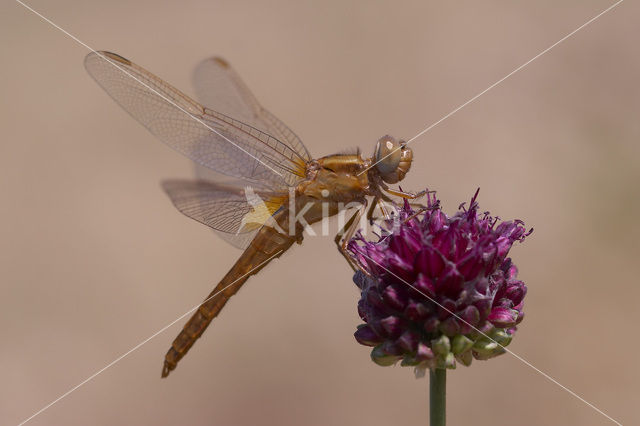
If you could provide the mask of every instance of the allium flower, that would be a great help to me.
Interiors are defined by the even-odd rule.
[[[468,209],[461,205],[455,215],[449,217],[442,212],[438,201],[429,193],[425,211],[414,211],[406,201],[391,229],[384,230],[378,242],[369,242],[360,234],[350,241],[349,250],[353,259],[362,269],[355,274],[354,281],[361,290],[361,298],[358,305],[359,314],[365,324],[360,325],[354,335],[358,343],[373,347],[371,358],[379,365],[391,365],[401,360],[403,366],[414,366],[418,375],[428,368],[455,368],[456,360],[466,366],[470,365],[473,358],[485,360],[504,353],[516,330],[516,325],[523,320],[523,301],[527,288],[517,277],[517,270],[507,255],[513,243],[524,240],[528,234],[522,221],[517,220],[499,223],[499,218],[490,217],[489,212],[478,214],[477,191]]]

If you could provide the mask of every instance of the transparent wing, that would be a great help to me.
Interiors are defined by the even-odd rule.
[[[213,230],[218,236],[226,242],[235,247],[242,250],[246,249],[254,238],[257,233],[258,233],[259,229],[249,232],[241,234],[235,234],[225,233],[221,231]]]
[[[226,177],[208,168],[206,168],[194,162],[194,171],[196,179],[200,181],[207,181],[221,186],[230,185],[237,188],[245,188],[252,185],[252,182],[235,181],[231,181]],[[237,248],[244,250],[255,236],[258,230],[237,234],[233,234],[225,232],[212,228],[212,232],[225,241]],[[259,190],[266,190],[268,189],[258,186]]]
[[[169,180],[162,183],[163,188],[179,211],[187,216],[216,230],[224,240],[240,248],[245,248],[252,239],[255,234],[268,220],[287,200],[286,195],[254,187],[227,183],[216,183],[207,181],[177,180]]]
[[[121,106],[162,141],[199,164],[226,175],[258,183],[279,189],[294,185],[304,176],[305,160],[287,144],[264,132],[240,121],[202,106],[162,80],[121,56],[108,52],[91,52],[85,59],[85,67],[98,84]]]
[[[311,157],[308,151],[298,136],[280,120],[259,104],[255,97],[229,63],[220,57],[213,57],[204,60],[197,65],[193,74],[193,83],[198,99],[206,106],[236,118],[275,137],[279,140],[287,144],[305,161],[310,161]]]

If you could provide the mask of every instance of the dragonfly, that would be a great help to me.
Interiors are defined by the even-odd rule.
[[[413,199],[422,196],[389,187],[403,179],[411,167],[413,154],[405,142],[387,135],[377,140],[372,157],[363,157],[359,150],[353,154],[336,154],[314,159],[297,135],[261,105],[227,61],[218,57],[204,59],[195,69],[192,80],[201,103],[194,100],[153,74],[120,55],[106,51],[93,51],[85,57],[84,65],[91,77],[125,110],[159,139],[197,164],[196,180],[175,179],[164,181],[162,186],[177,209],[187,216],[215,230],[227,241],[245,251],[183,327],[166,354],[161,376],[167,377],[229,300],[251,276],[256,274],[295,243],[302,243],[305,227],[356,204],[356,210],[335,236],[335,243],[352,268],[356,268],[347,253],[347,244],[364,218],[372,220],[376,206],[387,216],[384,204],[394,197]]]

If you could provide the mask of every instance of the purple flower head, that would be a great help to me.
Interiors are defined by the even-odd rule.
[[[467,209],[462,205],[452,218],[443,213],[434,194],[427,194],[427,207],[416,211],[406,201],[394,221],[388,221],[381,237],[375,242],[366,241],[360,233],[349,242],[349,252],[361,270],[355,274],[354,281],[362,292],[357,311],[364,322],[353,335],[360,344],[373,347],[371,357],[378,365],[391,365],[401,360],[403,366],[415,366],[420,373],[427,368],[455,368],[456,360],[467,366],[471,364],[473,358],[484,360],[504,353],[516,330],[516,326],[523,318],[523,301],[527,288],[517,277],[517,269],[507,255],[514,242],[524,240],[530,233],[519,220],[501,222],[487,213],[478,213],[477,191]]]

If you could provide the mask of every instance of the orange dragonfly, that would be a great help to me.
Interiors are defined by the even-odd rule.
[[[334,238],[339,250],[354,268],[346,253],[346,246],[368,205],[368,198],[373,198],[366,216],[371,221],[376,205],[384,212],[382,201],[391,201],[388,194],[405,198],[415,198],[420,196],[392,189],[388,186],[403,179],[411,166],[412,150],[388,135],[379,139],[372,158],[364,158],[359,154],[337,154],[314,159],[298,137],[281,121],[261,106],[237,74],[225,60],[215,57],[203,61],[196,67],[193,77],[196,91],[205,107],[154,75],[119,55],[104,51],[90,53],[83,62],[89,74],[117,103],[161,140],[199,165],[197,180],[170,180],[163,183],[163,188],[179,211],[219,232],[225,240],[245,251],[189,320],[176,338],[165,356],[162,378],[170,373],[228,301],[251,276],[258,273],[273,258],[278,257],[295,243],[301,243],[306,224],[312,224],[355,204],[359,207]]]

